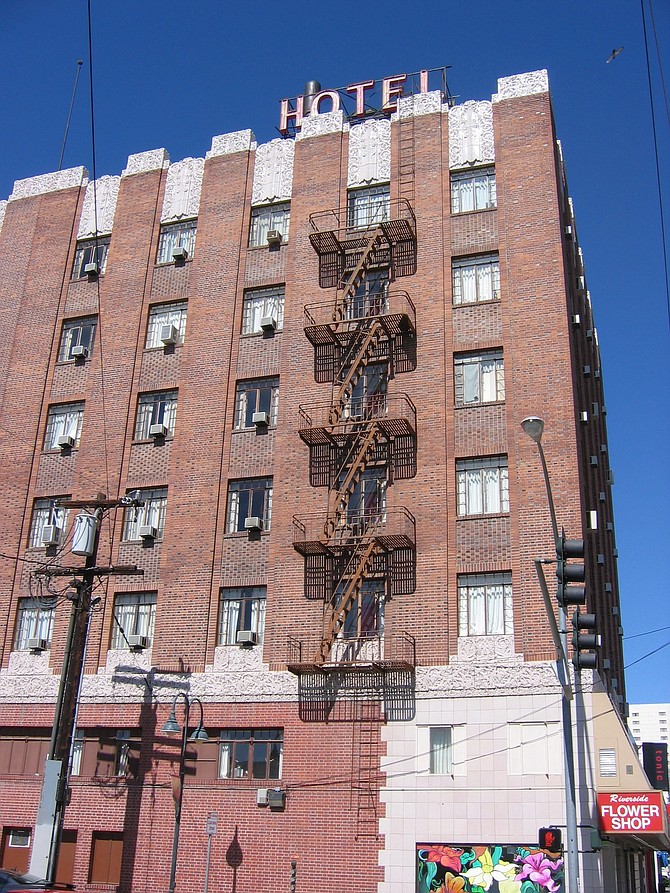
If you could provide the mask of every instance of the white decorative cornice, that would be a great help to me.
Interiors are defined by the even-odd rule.
[[[290,199],[292,188],[293,170],[295,143],[290,139],[275,139],[270,142],[259,146],[256,150],[252,194],[252,204],[261,204]]]
[[[442,108],[442,94],[440,90],[424,93],[412,94],[407,96],[399,97],[396,111],[391,118],[392,121],[431,114],[441,112]]]
[[[162,223],[188,218],[197,217],[200,202],[200,198],[204,168],[204,158],[188,158],[172,164],[168,170],[161,220]]]
[[[448,114],[449,130],[449,157],[450,169],[475,164],[491,163],[495,160],[492,105],[489,101],[469,101],[450,109]]]
[[[255,137],[252,130],[248,129],[215,136],[212,139],[211,149],[206,154],[206,159],[254,149],[256,145]]]
[[[518,97],[549,92],[548,71],[544,69],[498,79],[498,93],[492,96],[492,102],[498,102]]]
[[[340,110],[318,114],[311,114],[303,118],[300,132],[296,136],[296,140],[302,140],[332,133],[342,132],[349,126],[345,124],[344,113]]]
[[[98,234],[107,234],[111,232],[116,206],[121,178],[117,176],[103,176],[89,183],[86,189],[77,237],[81,239],[92,237]],[[97,228],[96,225],[96,208],[97,210]]]
[[[0,230],[1,232],[7,205],[7,200],[2,200],[0,203]]]
[[[487,663],[483,661],[453,661],[447,666],[418,667],[416,673],[416,689],[417,695],[433,697],[470,698],[476,693],[477,697],[508,696],[516,694],[542,694],[560,691],[553,662],[525,662],[521,660],[498,659],[496,663]]]
[[[391,177],[391,124],[389,120],[375,119],[351,127],[349,135],[348,186],[352,187],[368,185],[379,182],[389,181]]]
[[[56,172],[49,173],[25,179],[15,181],[13,191],[8,200],[13,201],[48,193],[81,186],[86,182],[87,172],[85,168],[81,166]]]
[[[167,151],[161,148],[131,155],[128,157],[127,166],[122,172],[122,177],[163,169],[169,165],[169,157]]]

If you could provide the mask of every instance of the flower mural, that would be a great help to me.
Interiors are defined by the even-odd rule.
[[[417,845],[417,870],[416,893],[562,893],[564,874],[562,859],[553,860],[547,851],[523,845],[477,845],[460,847],[442,844]]]

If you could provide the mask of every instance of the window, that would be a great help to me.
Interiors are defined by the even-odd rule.
[[[51,643],[56,603],[55,598],[40,598],[32,597],[19,599],[14,647],[15,650],[26,650],[30,649],[29,640],[34,639],[44,640],[48,647]]]
[[[191,220],[176,223],[161,225],[157,260],[157,264],[173,263],[173,251],[180,246],[186,249],[187,257],[192,258],[194,253],[196,237],[197,220]]]
[[[79,446],[84,410],[84,402],[79,403],[63,404],[50,407],[48,414],[44,446],[45,450],[57,449],[62,445],[58,442],[60,438],[72,438],[72,443],[66,445]]]
[[[387,400],[388,368],[386,364],[371,363],[366,367],[356,381],[350,396],[344,407],[343,417],[350,420],[364,420],[385,417],[387,413]]]
[[[30,529],[28,547],[33,548],[41,548],[47,545],[61,545],[64,539],[64,535],[67,522],[68,510],[55,505],[56,500],[64,497],[36,499],[34,503]]]
[[[383,629],[384,585],[382,581],[363,581],[360,591],[352,603],[346,616],[342,631],[343,639],[349,639],[370,638],[382,635]]]
[[[267,246],[267,233],[273,229],[280,233],[283,241],[287,240],[289,235],[290,203],[278,203],[271,205],[252,208],[249,247]]]
[[[374,523],[383,520],[386,508],[386,489],[387,483],[384,469],[373,467],[364,470],[351,493],[346,505],[346,512],[349,523],[356,523],[359,519],[366,518]]]
[[[495,172],[493,168],[476,169],[451,173],[451,210],[453,214],[495,208],[497,203]]]
[[[430,774],[446,775],[452,773],[452,730],[450,726],[438,726],[429,728],[429,745],[430,749],[429,764],[429,770]]]
[[[135,432],[135,440],[145,440],[151,437],[151,426],[161,424],[166,427],[169,436],[173,436],[175,426],[177,402],[177,390],[151,393],[139,395]]]
[[[227,533],[233,533],[246,530],[245,523],[247,518],[255,517],[260,518],[264,529],[270,528],[273,482],[271,477],[233,481],[229,483],[228,500]]]
[[[238,632],[247,631],[255,633],[259,642],[263,641],[266,601],[266,587],[262,586],[250,587],[221,588],[220,597],[220,607],[218,645],[236,645]]]
[[[279,380],[276,376],[272,378],[258,379],[238,382],[236,392],[235,420],[234,425],[235,431],[253,427],[253,415],[257,412],[267,412],[270,425],[276,425],[277,421],[278,396],[279,390]]]
[[[65,320],[63,325],[58,357],[58,362],[66,362],[75,360],[79,356],[86,356],[91,354],[93,346],[98,317],[93,316],[84,318]],[[83,352],[76,349],[83,348]]]
[[[389,278],[388,270],[369,270],[352,295],[344,294],[345,319],[358,319],[380,315],[388,312],[389,306],[388,298]]]
[[[97,238],[97,248],[95,239],[86,240],[77,242],[73,267],[72,272],[72,279],[77,280],[87,277],[86,268],[87,264],[97,263],[99,274],[105,273],[108,252],[110,243],[110,236]]]
[[[510,775],[536,774],[549,775],[559,775],[563,770],[560,723],[555,722],[534,722],[530,723],[508,723],[508,766]]]
[[[140,507],[128,507],[125,512],[124,519],[122,541],[132,541],[142,539],[141,528],[155,528],[157,537],[162,537],[164,526],[167,501],[167,488],[158,488],[137,491],[144,505]]]
[[[113,774],[116,776],[126,776],[129,772],[130,743],[131,733],[129,729],[117,730],[114,765],[114,770]]]
[[[505,400],[504,367],[502,349],[478,353],[456,354],[454,358],[455,394],[456,405],[471,405]]]
[[[84,743],[84,731],[81,729],[76,729],[73,737],[70,757],[69,774],[73,776],[79,776],[81,772],[82,759]]]
[[[390,186],[386,184],[348,191],[348,226],[352,228],[359,228],[375,226],[382,222],[388,221],[390,217]]]
[[[457,479],[458,515],[494,514],[509,511],[508,466],[507,456],[496,456],[487,458],[462,459],[457,461]]]
[[[601,748],[598,753],[599,759],[599,773],[601,777],[616,777],[617,773],[616,756],[616,750],[613,748]]]
[[[94,831],[92,837],[89,876],[89,883],[94,884],[118,885],[120,881],[123,847],[123,832],[115,832]]]
[[[150,307],[147,332],[146,349],[161,348],[165,346],[161,338],[163,327],[175,326],[176,331],[176,344],[182,344],[184,340],[187,311],[187,302],[176,302],[174,303],[155,305]]]
[[[114,602],[111,641],[110,645],[111,649],[126,649],[130,647],[129,636],[145,636],[150,647],[153,639],[157,596],[155,592],[128,592],[115,594]]]
[[[500,294],[500,275],[498,254],[487,255],[455,259],[452,264],[452,293],[454,306],[465,305],[499,300]]]
[[[283,729],[228,729],[222,731],[220,737],[219,778],[250,778],[264,780],[280,779],[281,775],[283,737]]]
[[[284,302],[284,285],[265,288],[249,290],[245,292],[243,306],[242,334],[256,334],[263,331],[261,321],[265,319],[273,319],[277,330],[281,330],[283,326]]]
[[[459,636],[499,635],[512,633],[512,589],[510,572],[496,574],[464,575],[458,577]]]

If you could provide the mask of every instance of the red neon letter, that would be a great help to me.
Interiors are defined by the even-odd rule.
[[[350,85],[346,88],[348,93],[354,92],[356,97],[356,107],[355,116],[365,116],[365,97],[364,99],[365,90],[374,86],[374,80],[365,81],[365,82],[355,83]]]
[[[420,70],[420,93],[424,94],[428,92],[428,70]]]
[[[296,106],[295,110],[289,110],[289,100],[285,99],[281,100],[280,125],[279,129],[281,133],[285,135],[288,130],[288,122],[290,118],[294,119],[296,129],[300,128],[302,124],[304,97],[299,95],[296,100]]]
[[[404,74],[383,79],[382,84],[382,111],[388,111],[393,110],[397,107],[397,102],[393,97],[398,96],[402,96],[403,92],[402,84],[408,75]]]

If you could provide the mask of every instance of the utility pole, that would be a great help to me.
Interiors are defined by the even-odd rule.
[[[69,761],[75,729],[76,709],[80,693],[92,600],[92,590],[96,578],[116,574],[144,574],[137,566],[96,566],[100,522],[105,509],[144,505],[130,495],[117,500],[108,500],[103,493],[92,500],[62,500],[58,502],[59,507],[83,509],[75,520],[72,548],[73,554],[86,556],[84,567],[49,567],[39,572],[46,577],[69,576],[73,578],[72,594],[67,596],[72,603],[67,637],[48,755],[46,760],[42,790],[37,817],[29,871],[53,883],[56,872],[65,812],[69,797]]]

